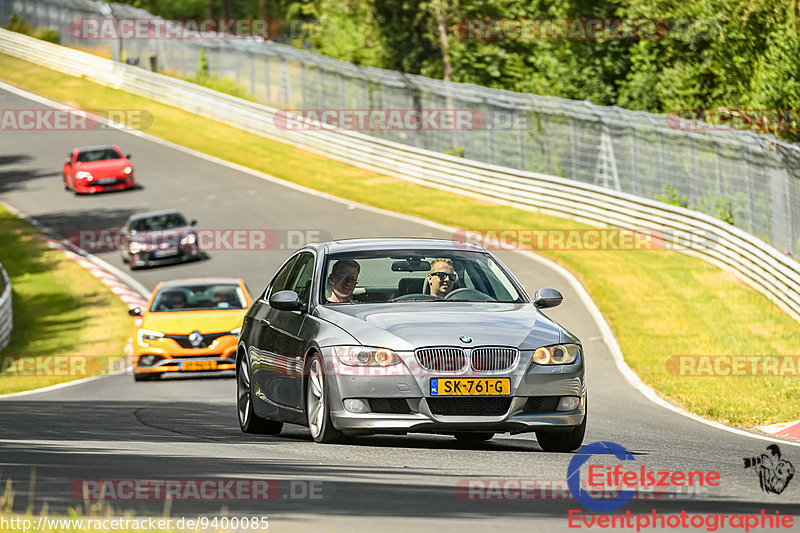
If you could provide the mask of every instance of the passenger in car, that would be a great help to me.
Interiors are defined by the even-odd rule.
[[[332,293],[328,298],[329,302],[346,303],[351,302],[351,296],[357,284],[360,271],[360,264],[354,260],[340,260],[335,263],[329,276],[327,281],[333,286]]]
[[[458,279],[458,276],[454,269],[452,260],[448,258],[442,258],[431,261],[431,269],[428,274],[428,282],[429,290],[431,295],[439,298],[443,298],[452,291]]]

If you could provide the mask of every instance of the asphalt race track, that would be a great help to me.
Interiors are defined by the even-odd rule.
[[[77,480],[128,479],[269,479],[281,483],[270,501],[173,501],[167,504],[170,516],[268,516],[271,531],[409,531],[567,531],[569,509],[583,509],[568,493],[555,501],[475,501],[458,496],[455,485],[470,479],[528,479],[565,481],[572,454],[542,453],[533,436],[499,435],[488,443],[466,444],[447,436],[364,437],[346,445],[315,445],[305,427],[287,425],[279,436],[250,436],[240,432],[235,414],[234,379],[177,379],[136,384],[130,374],[112,376],[46,393],[8,398],[0,402],[0,480],[12,479],[15,492],[14,510],[22,512],[32,503],[37,513],[45,503],[52,513],[83,505],[68,489]],[[132,212],[173,207],[198,220],[198,229],[266,229],[316,232],[334,238],[386,236],[448,237],[452,235],[413,221],[276,184],[125,132],[0,131],[0,199],[64,236],[76,229],[118,228]],[[770,442],[719,430],[656,406],[629,384],[615,366],[598,326],[568,283],[557,272],[512,252],[498,254],[532,294],[538,287],[556,287],[566,296],[564,305],[546,312],[582,339],[587,356],[590,410],[585,443],[610,440],[627,448],[648,471],[719,471],[721,484],[693,495],[674,492],[659,501],[632,501],[620,511],[672,513],[775,513],[800,515],[800,480],[795,479],[781,495],[763,493],[753,470],[743,468],[743,458],[761,455]],[[62,189],[61,164],[72,146],[115,143],[131,154],[140,189],[79,198]],[[270,251],[212,250],[204,261],[135,271],[131,275],[151,290],[159,280],[206,275],[242,276],[253,294],[259,293],[294,247],[284,239]],[[162,515],[165,501],[108,501],[116,514]],[[43,106],[7,92],[0,92],[0,108],[38,108]],[[785,457],[800,467],[800,449],[787,443],[780,445]],[[116,251],[97,255],[127,272]],[[618,464],[606,455],[598,463]],[[30,486],[31,471],[35,471],[35,487]]]

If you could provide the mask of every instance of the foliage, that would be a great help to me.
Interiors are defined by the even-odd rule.
[[[197,77],[209,76],[209,68],[208,63],[207,56],[204,48],[199,48],[198,50]]]
[[[655,199],[676,206],[688,208],[688,196],[684,195],[681,195],[679,191],[671,185],[665,185],[664,188],[666,192],[665,193],[656,195]]]
[[[11,31],[35,37],[39,39],[57,44],[59,44],[60,40],[59,30],[45,27],[34,28],[32,24],[26,22],[15,13],[13,13],[9,18],[9,22],[6,28]]]
[[[24,20],[15,13],[12,13],[9,19],[9,23],[6,27],[8,30],[27,35],[33,35],[34,31],[33,25],[29,23],[22,21]]]
[[[57,29],[43,27],[37,30],[34,36],[38,39],[56,44],[60,44],[60,35]]]
[[[800,0],[658,0],[384,0],[127,0],[163,16],[190,17],[208,13],[218,17],[229,8],[235,17],[262,17],[308,21],[315,30],[304,35],[284,35],[283,41],[343,60],[437,78],[444,77],[444,56],[452,65],[452,80],[490,87],[555,96],[660,113],[685,109],[800,110],[800,77],[796,76],[800,59]],[[655,19],[664,30],[652,38],[627,40],[510,38],[497,39],[473,38],[464,30],[468,21],[494,19],[538,20],[545,19]],[[791,141],[800,141],[800,124],[766,124],[757,131],[773,133]],[[444,20],[446,49],[438,26]]]

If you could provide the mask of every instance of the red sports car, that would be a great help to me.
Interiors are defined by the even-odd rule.
[[[76,193],[92,193],[106,191],[129,189],[134,188],[134,176],[133,167],[129,159],[131,155],[125,155],[116,144],[103,146],[83,147],[75,148],[69,153],[63,167],[63,172],[64,185],[67,190],[71,189]]]

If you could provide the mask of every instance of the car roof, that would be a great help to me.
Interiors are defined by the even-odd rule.
[[[239,286],[239,278],[209,277],[206,278],[191,278],[175,279],[162,282],[160,290],[167,290],[182,287],[202,285],[226,285],[226,284]]]
[[[80,153],[81,152],[101,150],[111,149],[115,149],[117,145],[98,145],[96,146],[89,146],[77,147]]]
[[[178,210],[174,209],[166,209],[162,210],[140,213],[129,216],[129,220],[137,220],[143,218],[148,218],[156,216],[160,216],[174,213],[181,214]]]
[[[474,243],[441,239],[419,238],[354,238],[328,241],[309,246],[326,249],[330,254],[359,251],[370,251],[400,249],[428,250],[435,251],[464,251],[487,252],[484,248]]]

